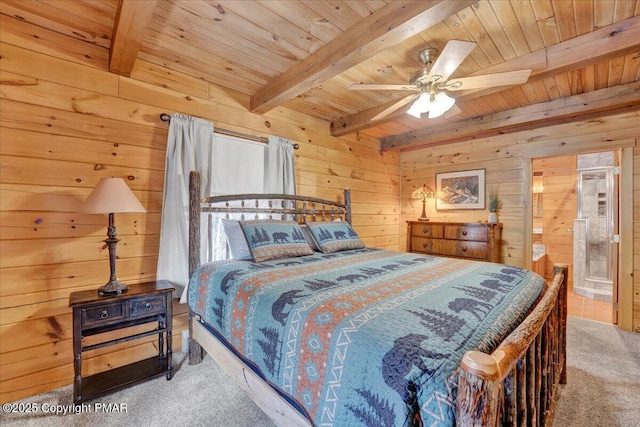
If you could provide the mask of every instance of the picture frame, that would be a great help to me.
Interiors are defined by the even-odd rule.
[[[436,174],[436,210],[442,210],[467,209],[485,209],[485,169],[477,169],[457,172],[439,173]]]

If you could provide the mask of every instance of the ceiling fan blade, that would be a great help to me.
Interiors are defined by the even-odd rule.
[[[477,43],[469,41],[453,40],[449,41],[440,55],[433,65],[428,75],[428,81],[432,80],[434,76],[439,76],[441,77],[440,81],[446,81],[449,77],[472,51],[476,47]]]
[[[443,114],[443,117],[446,119],[453,117],[456,115],[460,114],[462,111],[455,103],[450,109]]]
[[[383,84],[364,84],[353,84],[347,89],[352,90],[399,90],[397,91],[404,90],[420,90],[419,86],[413,85],[405,85]]]
[[[411,94],[399,100],[386,108],[380,112],[370,119],[372,121],[380,120],[394,111],[408,104],[417,98],[418,94]]]
[[[512,85],[526,83],[531,73],[531,70],[520,70],[508,72],[468,77],[453,79],[447,82],[447,86],[441,88],[450,91],[476,89],[497,86]]]

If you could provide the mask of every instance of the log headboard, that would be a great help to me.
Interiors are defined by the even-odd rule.
[[[200,175],[198,171],[191,171],[189,183],[189,278],[200,264],[200,251],[201,227],[200,218],[203,213],[234,214],[257,218],[257,215],[266,215],[270,218],[285,219],[292,219],[300,223],[322,221],[332,221],[338,218],[351,224],[351,212],[350,191],[347,187],[344,191],[344,202],[333,201],[305,196],[277,194],[244,194],[207,197],[201,198]],[[210,226],[208,232],[212,232]]]

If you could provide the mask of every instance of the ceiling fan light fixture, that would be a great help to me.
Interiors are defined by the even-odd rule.
[[[424,92],[423,92],[413,104],[407,112],[407,113],[416,118],[421,118],[421,114],[429,112],[429,118],[439,117],[451,108],[454,104],[456,100],[441,92],[434,95]]]
[[[442,115],[451,108],[452,108],[455,103],[455,99],[451,98],[446,93],[440,92],[435,95],[433,102],[431,102],[429,109],[429,119],[438,117]]]
[[[431,104],[430,97],[430,93],[423,92],[414,102],[410,108],[407,112],[409,114],[416,118],[420,119],[422,114],[428,112],[430,109]]]

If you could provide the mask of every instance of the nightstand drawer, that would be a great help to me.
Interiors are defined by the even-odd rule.
[[[98,305],[82,309],[82,326],[90,326],[109,323],[109,322],[122,319],[126,317],[125,302],[117,302],[108,304]]]
[[[137,317],[150,315],[161,312],[165,312],[166,297],[162,296],[138,298],[131,300],[131,317]]]
[[[486,242],[488,238],[488,231],[486,226],[479,227],[471,226],[444,226],[444,237],[448,239],[464,240],[475,241],[482,241]]]

